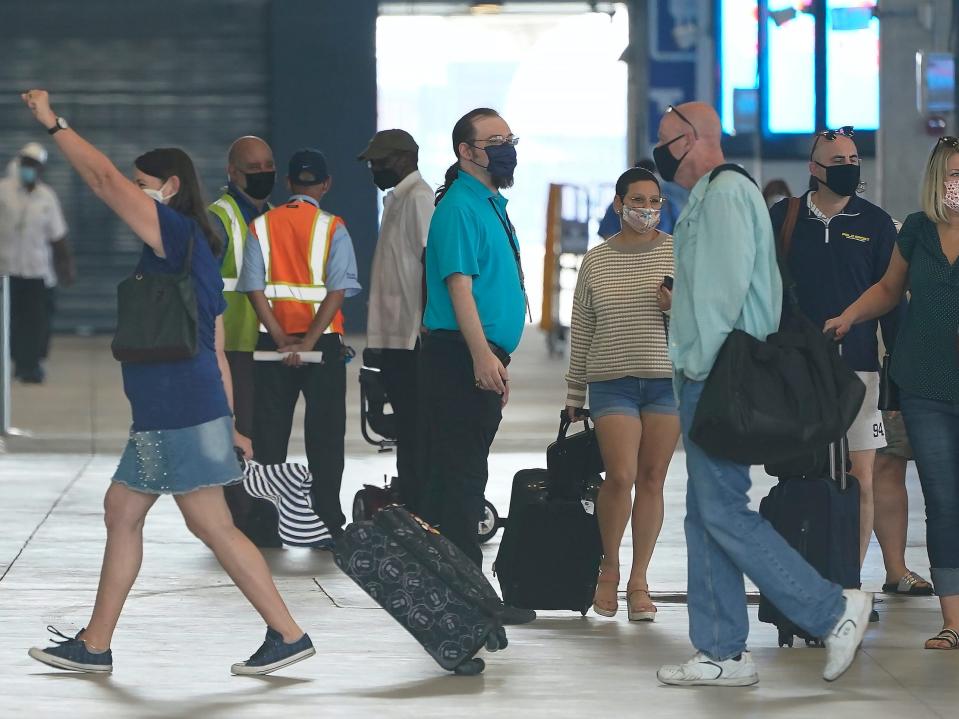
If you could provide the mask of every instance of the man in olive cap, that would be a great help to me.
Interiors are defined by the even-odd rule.
[[[400,128],[377,132],[357,159],[368,162],[374,184],[385,194],[379,237],[372,264],[367,347],[376,354],[389,400],[397,421],[397,491],[400,502],[416,511],[422,488],[417,473],[417,373],[420,333],[424,304],[422,259],[434,206],[434,193],[418,172],[418,146],[410,134]]]

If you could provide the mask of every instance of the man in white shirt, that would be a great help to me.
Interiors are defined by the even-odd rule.
[[[368,348],[376,354],[397,426],[397,490],[400,502],[416,511],[423,485],[417,474],[417,373],[420,332],[424,305],[423,264],[422,259],[434,206],[434,193],[418,172],[418,146],[410,134],[400,129],[379,131],[357,159],[367,161],[374,183],[383,191],[390,190],[385,197],[379,237],[373,260],[368,320]]]
[[[53,308],[53,293],[58,281],[65,285],[72,283],[74,272],[72,259],[66,239],[67,227],[58,198],[52,188],[41,181],[48,154],[40,144],[31,142],[23,147],[14,161],[9,164],[7,177],[0,179],[0,273],[10,276],[11,353],[14,361],[16,378],[28,383],[43,383],[44,371],[40,363],[47,355]]]

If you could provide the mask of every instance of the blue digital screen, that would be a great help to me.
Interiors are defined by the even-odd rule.
[[[767,37],[767,59],[768,84],[765,97],[769,133],[803,134],[815,132],[816,93],[815,76],[815,18],[809,5],[801,5],[793,0],[769,0],[766,25]]]
[[[827,70],[826,121],[829,128],[851,125],[860,130],[876,130],[879,125],[879,19],[875,17],[876,0],[829,0],[826,5],[826,56]]]
[[[721,71],[720,108],[723,130],[727,135],[753,131],[756,121],[743,112],[744,104],[751,95],[747,91],[755,91],[758,87],[758,0],[724,0],[721,7],[720,26],[720,65]]]

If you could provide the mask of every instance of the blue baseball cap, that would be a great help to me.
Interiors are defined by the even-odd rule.
[[[288,176],[291,182],[296,185],[306,186],[318,184],[324,182],[329,176],[326,159],[321,151],[311,148],[303,148],[296,151],[290,159],[288,169]]]

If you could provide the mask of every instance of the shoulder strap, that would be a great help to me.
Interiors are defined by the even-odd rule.
[[[733,163],[726,163],[718,166],[710,173],[709,182],[711,182],[719,175],[727,171],[732,171],[742,175],[749,179],[755,186],[757,184],[749,173],[744,168],[737,164]]]
[[[798,220],[801,202],[801,198],[797,197],[790,197],[788,200],[787,210],[783,225],[780,230],[778,247],[784,260],[787,257],[790,249],[793,235]]]

